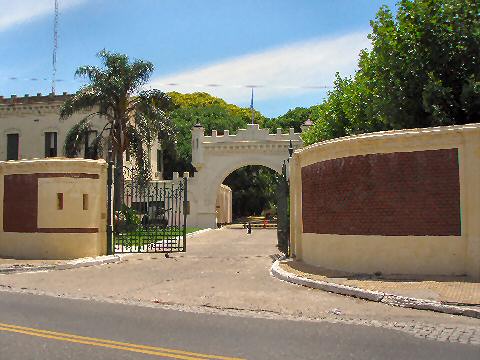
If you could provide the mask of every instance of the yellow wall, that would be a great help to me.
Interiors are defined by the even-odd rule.
[[[4,184],[4,176],[14,174],[55,173],[82,173],[98,175],[99,179],[93,179],[62,177],[38,178],[38,211],[37,228],[98,228],[98,232],[94,233],[27,233],[5,232],[0,226],[0,257],[10,257],[22,259],[69,259],[90,256],[106,255],[106,177],[107,165],[103,160],[61,159],[56,158],[45,160],[32,160],[0,162],[0,204],[3,204]],[[56,193],[64,193],[64,210],[57,210]],[[88,194],[88,210],[83,210],[83,194]],[[3,206],[0,206],[0,218],[3,224]]]
[[[106,191],[102,183],[97,179],[75,178],[40,178],[38,181],[38,228],[53,228],[57,227],[70,228],[93,228],[98,227],[98,220],[101,215],[102,210],[105,206],[98,201],[102,191]],[[63,209],[57,209],[56,194],[63,193]],[[83,211],[83,194],[88,195],[88,209]]]
[[[307,263],[328,268],[353,272],[368,273],[379,271],[386,274],[411,274],[456,275],[467,274],[480,280],[480,124],[469,125],[381,132],[342,138],[318,143],[296,151],[290,164],[291,200],[291,246],[293,255]],[[460,194],[462,231],[460,236],[382,236],[319,234],[303,233],[302,214],[302,191],[301,168],[322,161],[350,156],[372,154],[443,149],[459,148]]]

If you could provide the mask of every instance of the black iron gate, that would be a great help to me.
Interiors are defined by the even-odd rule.
[[[287,256],[289,256],[290,250],[289,246],[290,240],[289,206],[289,186],[287,177],[286,162],[284,162],[282,169],[282,173],[279,180],[277,187],[277,248]]]
[[[187,177],[176,181],[140,181],[132,169],[124,168],[124,179],[120,197],[122,201],[120,206],[115,206],[113,213],[113,228],[111,232],[109,245],[112,253],[143,253],[148,252],[159,253],[182,252],[186,251],[186,226],[188,206],[187,197]],[[109,168],[109,186],[111,187],[113,171]],[[110,205],[114,202],[110,199]]]

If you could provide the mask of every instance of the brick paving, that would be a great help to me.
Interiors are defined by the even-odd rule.
[[[397,276],[382,276],[354,274],[311,266],[298,261],[280,264],[281,268],[294,274],[311,279],[345,285],[359,288],[367,290],[376,291],[398,295],[437,301],[446,304],[454,304],[476,306],[480,306],[480,282],[471,279],[465,276],[452,277],[442,276],[413,277]]]
[[[461,325],[457,326],[444,324],[432,324],[417,322],[412,323],[391,321],[373,321],[358,319],[345,319],[339,318],[337,322],[357,325],[372,326],[400,331],[419,338],[443,342],[458,343],[474,345],[480,345],[480,326],[467,326]]]

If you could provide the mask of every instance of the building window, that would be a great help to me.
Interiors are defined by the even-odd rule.
[[[19,134],[7,134],[7,160],[18,160],[19,158]]]
[[[96,145],[97,131],[95,130],[90,130],[92,131],[88,131],[85,137],[85,151],[84,158],[89,159],[97,159],[98,156],[97,151]]]
[[[45,135],[45,157],[56,157],[57,155],[57,133],[55,132],[46,132]]]
[[[83,210],[88,210],[88,194],[83,194]]]
[[[57,210],[63,210],[63,202],[64,198],[63,197],[63,193],[57,193]]]

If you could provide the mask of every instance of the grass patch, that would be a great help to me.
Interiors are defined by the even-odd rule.
[[[151,228],[149,229],[139,228],[136,230],[132,231],[118,234],[114,234],[114,239],[115,245],[122,245],[122,244],[126,247],[137,246],[141,246],[160,241],[170,241],[175,240],[179,237],[183,235],[183,228],[168,228],[164,229],[158,228]],[[196,231],[201,230],[201,228],[193,227],[186,227],[186,234],[191,233]]]

